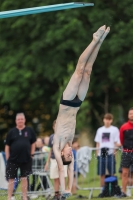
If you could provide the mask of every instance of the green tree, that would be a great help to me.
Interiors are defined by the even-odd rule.
[[[95,131],[98,126],[102,123],[102,115],[106,112],[112,112],[117,117],[115,122],[118,126],[122,121],[121,113],[124,111],[124,117],[128,109],[133,103],[132,97],[133,85],[133,61],[132,57],[133,53],[132,45],[133,25],[133,10],[132,0],[128,0],[119,3],[115,0],[109,1],[105,0],[101,1],[94,0],[95,7],[91,7],[72,9],[61,11],[10,18],[0,20],[0,103],[2,107],[6,104],[9,105],[8,112],[12,110],[16,112],[21,110],[26,112],[29,123],[35,117],[39,118],[40,122],[44,122],[42,132],[50,130],[52,122],[56,117],[58,111],[59,99],[71,75],[74,70],[79,56],[92,39],[92,34],[102,25],[111,26],[111,31],[107,38],[102,46],[92,72],[90,86],[85,102],[82,105],[77,118],[77,128],[90,127]],[[13,0],[11,1],[5,0],[1,5],[1,11],[61,3],[61,0],[56,1],[46,0],[45,3],[38,0],[28,1],[24,0],[18,1]]]

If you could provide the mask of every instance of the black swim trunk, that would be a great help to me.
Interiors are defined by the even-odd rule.
[[[124,168],[129,168],[132,164],[133,166],[133,152],[123,152],[122,155],[121,167]]]
[[[26,177],[31,174],[32,174],[32,161],[30,161],[27,163],[16,163],[9,161],[7,161],[6,170],[6,179],[9,180],[7,179],[12,179],[17,178],[18,167],[20,170],[20,176],[22,177]]]
[[[78,98],[77,94],[76,97],[72,100],[64,100],[63,98],[63,94],[60,101],[60,104],[72,107],[80,107],[82,103],[82,101]]]

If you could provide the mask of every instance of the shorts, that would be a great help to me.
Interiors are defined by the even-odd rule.
[[[130,165],[129,170],[130,173],[133,173],[133,165]],[[120,165],[119,172],[120,173],[122,173],[122,165]]]
[[[59,174],[58,167],[56,159],[50,159],[50,178],[53,179],[59,178]],[[66,178],[67,176],[67,165],[64,165],[64,172]]]
[[[106,175],[106,169],[107,169],[110,175],[114,175],[116,171],[115,168],[115,156],[112,154],[105,157],[99,156],[98,157],[98,175],[103,176],[101,175]]]
[[[20,176],[22,177],[26,177],[31,174],[32,174],[32,161],[31,161],[27,163],[15,163],[11,161],[7,161],[6,170],[6,176],[7,180],[9,179],[13,179],[17,178],[18,167],[20,170]]]
[[[124,168],[128,168],[133,165],[133,152],[123,152],[122,154],[121,167]]]

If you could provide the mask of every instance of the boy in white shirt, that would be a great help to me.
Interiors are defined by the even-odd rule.
[[[107,113],[106,115],[105,113],[103,120],[104,124],[105,125],[99,128],[98,129],[96,133],[95,139],[94,139],[96,143],[96,148],[99,148],[96,152],[98,159],[98,175],[100,175],[100,186],[103,187],[104,187],[104,181],[106,173],[106,169],[108,169],[109,175],[114,175],[115,173],[115,154],[114,156],[116,146],[119,146],[120,142],[119,133],[119,129],[116,127],[112,125],[111,125],[113,121],[113,115],[109,113]]]

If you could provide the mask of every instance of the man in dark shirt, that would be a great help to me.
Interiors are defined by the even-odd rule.
[[[18,168],[20,168],[21,174],[22,186],[22,190],[23,200],[27,200],[27,176],[32,173],[32,168],[31,170],[32,162],[32,157],[34,153],[35,149],[35,145],[36,137],[34,131],[29,127],[25,126],[25,115],[22,113],[18,113],[16,116],[16,127],[12,128],[8,133],[6,139],[6,143],[5,150],[7,163],[6,170],[6,177],[9,181],[8,188],[8,200],[11,200],[12,195],[14,186],[14,179],[17,178],[17,174]]]
[[[122,167],[122,192],[121,197],[126,197],[126,189],[128,182],[129,169],[130,165],[133,165],[133,107],[129,109],[128,116],[129,121],[123,124],[120,129],[120,137],[121,143],[123,147],[122,159],[121,163]]]

